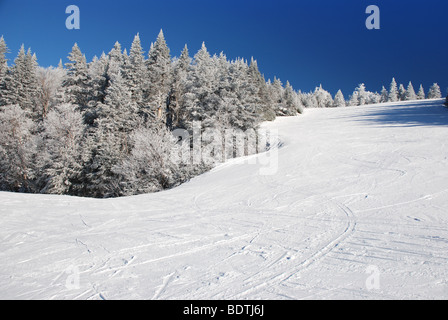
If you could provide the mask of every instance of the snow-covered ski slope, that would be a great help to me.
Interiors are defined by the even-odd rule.
[[[347,108],[307,110],[303,116],[282,118],[263,126],[278,129],[283,145],[278,151],[278,169],[275,175],[260,175],[260,165],[233,160],[175,189],[159,193],[118,199],[98,200],[58,196],[0,193],[0,298],[5,299],[448,299],[448,110],[442,106],[443,99]]]

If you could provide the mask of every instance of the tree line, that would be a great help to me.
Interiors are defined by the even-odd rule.
[[[134,38],[129,53],[118,41],[109,52],[87,61],[79,46],[75,43],[64,66],[61,60],[57,68],[44,68],[38,65],[36,54],[22,46],[12,65],[7,60],[8,49],[4,39],[0,37],[0,190],[36,193],[60,194],[100,198],[124,196],[158,191],[172,187],[208,170],[218,162],[233,156],[250,154],[269,147],[265,140],[257,137],[260,122],[273,120],[279,116],[293,116],[303,113],[306,108],[342,107],[405,100],[441,98],[440,88],[435,83],[426,95],[422,86],[415,92],[411,83],[405,88],[393,79],[388,91],[384,86],[380,94],[367,91],[364,84],[360,84],[347,101],[340,89],[334,97],[321,86],[308,93],[294,90],[288,80],[285,85],[279,78],[266,81],[253,57],[249,62],[240,58],[230,61],[224,53],[211,55],[204,44],[192,58],[186,45],[179,57],[172,57],[162,30],[145,55],[138,33]],[[194,145],[198,136],[203,147],[199,158]],[[221,146],[227,151],[219,153],[209,146]],[[242,141],[236,132],[246,132]],[[244,145],[242,154],[237,142]],[[187,134],[175,135],[181,130]]]
[[[333,98],[331,94],[320,86],[315,89],[314,92],[306,93],[299,92],[299,98],[301,99],[301,103],[306,107],[322,107],[324,108],[337,107],[360,106],[365,105],[392,102],[431,99],[437,99],[442,98],[441,90],[438,84],[434,83],[426,94],[422,85],[420,85],[417,94],[415,91],[411,81],[408,84],[406,89],[403,84],[398,85],[394,77],[393,78],[388,90],[383,85],[380,93],[368,91],[364,83],[359,84],[346,101],[345,97],[340,89]]]
[[[215,164],[208,161],[191,161],[194,151],[192,139],[182,141],[171,133],[182,128],[193,137],[198,123],[200,132],[215,130],[218,134],[230,130],[253,133],[255,142],[259,123],[283,115],[296,115],[304,111],[299,95],[288,82],[284,86],[280,80],[266,81],[254,59],[249,62],[240,58],[230,61],[224,53],[211,55],[204,44],[192,58],[186,45],[179,57],[172,57],[162,30],[156,40],[145,55],[138,33],[134,38],[129,53],[117,41],[110,52],[88,61],[78,45],[74,45],[64,66],[61,61],[58,67],[43,68],[38,65],[36,55],[22,46],[13,64],[9,66],[6,56],[8,49],[2,36],[0,43],[0,190],[93,197],[114,197],[159,191],[174,186],[210,169]],[[191,155],[180,161],[173,161],[173,151],[186,146]],[[201,142],[203,146],[229,142],[219,141],[211,135],[204,135]],[[216,152],[211,148],[203,148],[204,152]],[[245,148],[245,154],[249,154],[253,148]]]

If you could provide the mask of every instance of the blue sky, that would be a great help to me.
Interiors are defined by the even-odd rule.
[[[444,95],[448,87],[448,0],[407,1],[389,0],[168,0],[161,1],[143,0],[110,1],[88,0],[0,0],[0,35],[3,35],[11,52],[8,56],[10,60],[14,59],[22,43],[36,52],[40,66],[56,65],[61,57],[65,63],[73,44],[77,42],[89,61],[95,55],[110,51],[116,40],[128,49],[135,34],[139,32],[146,52],[162,28],[173,56],[179,56],[184,45],[188,44],[191,56],[195,54],[204,40],[211,53],[224,52],[231,59],[238,57],[256,58],[266,79],[278,76],[284,83],[288,79],[296,90],[310,91],[320,84],[334,94],[340,87],[347,98],[361,81],[372,91],[380,91],[382,85],[388,86],[393,76],[397,81],[406,85],[411,80],[416,88],[421,82],[427,91],[432,82],[438,82]],[[373,4],[381,9],[381,30],[369,30],[365,27],[366,7]],[[73,4],[80,8],[80,30],[69,30],[65,27],[66,7]]]

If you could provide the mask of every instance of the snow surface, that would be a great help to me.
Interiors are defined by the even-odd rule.
[[[154,194],[104,200],[59,196],[0,193],[0,299],[448,299],[448,112],[440,99],[333,109],[308,109],[303,116],[280,118],[263,126],[278,129],[283,145],[278,151],[278,172],[274,175],[260,175],[260,164],[249,164],[243,159],[233,160],[175,189]]]

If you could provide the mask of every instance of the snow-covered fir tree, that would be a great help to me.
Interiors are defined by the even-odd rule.
[[[358,106],[359,102],[359,93],[356,89],[351,96],[348,102],[348,106]]]
[[[428,92],[427,99],[438,99],[442,98],[441,91],[439,85],[436,83],[434,83],[430,88]]]
[[[186,94],[185,87],[187,74],[189,70],[192,59],[189,55],[188,48],[186,44],[179,58],[174,61],[171,69],[172,71],[172,81],[170,87],[170,91],[168,95],[167,108],[166,124],[170,129],[174,129],[182,127],[185,128],[185,124],[181,123],[181,119],[185,118],[181,114],[183,110],[183,99],[185,92]]]
[[[2,89],[2,105],[10,105],[15,104],[19,105],[31,115],[36,117],[38,99],[40,95],[40,89],[37,77],[37,68],[38,66],[36,56],[29,50],[25,53],[24,45],[22,45],[13,65],[7,73],[4,80],[4,85]]]
[[[362,83],[361,82],[355,89],[353,93],[350,98],[349,103],[350,106],[361,106],[366,104],[367,102],[367,94],[365,85]]]
[[[167,99],[169,92],[169,87],[172,82],[171,78],[172,74],[171,69],[171,60],[170,51],[166,43],[163,31],[161,30],[155,43],[150,48],[146,62],[148,73],[147,85],[149,86],[146,91],[145,102],[151,109],[159,120],[166,122],[166,117]]]
[[[287,111],[287,115],[292,116],[297,115],[297,112],[299,112],[298,106],[298,102],[296,93],[295,93],[293,88],[289,82],[290,81],[287,81],[285,87],[283,101],[284,99],[284,104]]]
[[[410,100],[415,100],[417,99],[417,95],[416,94],[411,81],[410,81],[407,87],[405,95],[405,100],[409,101]]]
[[[124,71],[124,58],[123,56],[121,44],[117,41],[114,45],[114,46],[108,54],[108,63],[107,67],[106,78],[108,82],[107,86],[109,86],[110,81],[115,79],[115,78],[119,73],[121,76]]]
[[[116,173],[111,169],[120,162],[127,155],[123,149],[120,141],[117,140],[117,135],[111,132],[102,126],[96,128],[89,128],[86,135],[86,139],[84,146],[88,156],[81,179],[84,185],[83,194],[79,195],[99,198],[116,197],[121,196],[119,184]]]
[[[138,105],[132,100],[131,93],[124,79],[120,73],[115,75],[113,80],[111,80],[110,85],[106,90],[106,97],[104,103],[99,103],[97,110],[98,118],[96,123],[108,132],[115,133],[130,133],[138,122]]]
[[[383,101],[388,99],[388,95],[387,91],[383,86],[382,94],[376,93],[378,92],[373,92],[366,90],[366,86],[362,83],[355,88],[355,89],[348,102],[349,107],[350,106],[360,106],[368,104],[375,104],[383,102]]]
[[[389,93],[385,87],[383,86],[382,86],[380,102],[383,103],[389,102],[388,101],[388,99]]]
[[[131,147],[129,139],[129,135],[139,123],[139,116],[137,103],[132,100],[131,93],[120,73],[118,73],[111,82],[110,86],[106,89],[106,97],[104,103],[99,103],[97,107],[97,117],[95,121],[95,127],[90,129],[91,137],[88,141],[87,149],[89,150],[90,159],[86,168],[87,175],[84,178],[90,187],[89,191],[98,197],[120,196],[119,189],[117,182],[118,178],[112,169],[124,158],[129,155]]]
[[[335,96],[333,106],[336,107],[346,107],[346,102],[343,94],[341,90],[338,90],[338,91]]]
[[[143,112],[146,112],[148,106],[145,105],[144,97],[148,87],[148,76],[147,67],[145,63],[144,54],[139,34],[134,37],[129,54],[129,59],[126,59],[126,55],[124,56],[125,62],[125,76],[126,82],[129,87],[131,93],[131,97],[133,101],[140,107]]]
[[[253,82],[257,88],[257,94],[258,100],[261,105],[261,111],[263,120],[271,121],[275,119],[275,112],[273,109],[272,104],[273,104],[271,95],[269,93],[268,85],[264,77],[259,70],[257,61],[252,58],[249,67],[249,81]],[[303,113],[303,106],[300,100],[296,107],[298,113]]]
[[[280,79],[274,77],[274,81],[273,82],[269,84],[270,96],[272,97],[273,105],[274,111],[275,109],[276,116],[284,116],[285,114],[285,110],[283,104],[284,88],[282,83]]]
[[[358,104],[356,105],[361,106],[367,104],[368,96],[366,90],[365,84],[363,83],[362,83],[354,90],[358,92]]]
[[[218,79],[219,95],[225,97],[225,104],[221,106],[217,103],[219,118],[228,121],[229,126],[245,131],[250,128],[255,128],[259,120],[261,110],[256,110],[260,105],[257,96],[257,90],[254,83],[252,83],[248,80],[249,68],[246,62],[242,59],[238,59],[226,67],[226,58],[222,53],[218,59],[221,62],[217,64],[221,74]],[[227,125],[223,123],[220,128],[224,129]]]
[[[417,98],[418,100],[422,100],[425,99],[426,96],[425,93],[423,86],[420,84],[419,90],[417,94]]]
[[[317,103],[316,107],[319,108],[327,108],[332,107],[333,103],[333,99],[331,95],[327,90],[323,89],[322,85],[320,85],[320,86],[316,88],[313,94]]]
[[[367,91],[367,104],[377,104],[381,102],[381,94],[377,93],[378,92],[373,92]]]
[[[81,51],[77,43],[75,43],[68,57],[70,62],[66,64],[66,75],[63,82],[63,86],[65,93],[65,102],[76,105],[82,110],[86,110],[91,99],[92,95],[92,83],[85,56]]]
[[[405,89],[403,84],[401,84],[399,85],[398,94],[399,100],[402,101],[406,100],[406,89]]]
[[[106,95],[106,90],[109,84],[110,80],[107,73],[109,65],[109,59],[103,51],[99,59],[95,56],[92,61],[88,65],[88,69],[89,77],[91,80],[91,85],[90,98],[88,104],[90,109],[94,109],[98,103],[103,103],[105,99]]]
[[[399,101],[399,95],[397,85],[395,78],[393,78],[391,83],[390,86],[388,98],[388,102],[395,102]]]
[[[201,48],[194,57],[193,63],[191,65],[184,83],[185,91],[184,95],[182,99],[184,103],[181,122],[185,124],[186,128],[191,129],[194,121],[206,122],[202,124],[206,126],[213,124],[213,117],[220,99],[218,98],[216,88],[217,84],[215,76],[216,72],[216,68],[204,42]]]
[[[1,91],[2,86],[2,84],[8,71],[8,67],[6,55],[8,52],[8,48],[4,39],[2,35],[0,38],[0,88]],[[0,96],[0,100],[1,98],[1,96]]]

